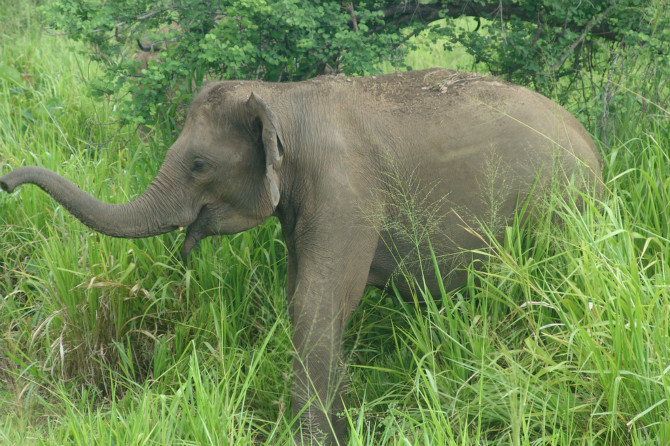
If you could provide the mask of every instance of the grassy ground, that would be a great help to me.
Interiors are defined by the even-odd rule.
[[[347,409],[352,445],[605,444],[653,445],[670,443],[670,142],[667,111],[637,112],[638,99],[631,95],[625,121],[615,126],[614,136],[603,149],[607,189],[601,201],[588,200],[583,213],[576,213],[570,202],[557,200],[554,206],[567,224],[558,228],[547,218],[529,227],[510,226],[504,246],[494,246],[488,271],[471,274],[470,284],[459,291],[429,298],[425,306],[404,305],[393,295],[370,289],[351,323],[346,338],[352,391]],[[291,346],[285,299],[285,252],[275,220],[236,236],[210,239],[194,256],[187,270],[176,258],[182,234],[132,241],[109,238],[90,232],[37,188],[28,186],[13,194],[0,193],[0,445],[289,444],[292,420],[289,402]],[[65,39],[42,32],[29,3],[1,1],[0,19],[0,175],[20,165],[41,165],[55,170],[95,195],[118,203],[138,194],[154,175],[168,143],[157,134],[143,141],[133,129],[115,125],[109,103],[88,97],[85,82],[98,70]]]

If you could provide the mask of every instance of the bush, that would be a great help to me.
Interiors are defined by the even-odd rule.
[[[115,98],[117,113],[127,122],[150,125],[160,122],[173,123],[183,117],[183,106],[206,79],[261,79],[271,81],[294,81],[312,77],[332,68],[350,75],[379,72],[382,61],[391,62],[396,69],[404,69],[404,53],[415,46],[417,33],[429,40],[443,39],[446,51],[458,45],[474,57],[474,66],[539,91],[563,103],[577,102],[578,114],[597,109],[598,116],[581,116],[587,119],[609,120],[616,93],[627,80],[619,77],[623,63],[642,67],[657,87],[641,93],[649,100],[662,105],[668,98],[670,19],[661,0],[596,0],[566,4],[543,0],[506,3],[483,0],[464,3],[453,0],[417,2],[395,0],[345,3],[341,1],[263,0],[212,1],[208,0],[124,0],[104,3],[97,0],[54,0],[42,9],[49,24],[84,44],[90,54],[107,68],[91,85],[96,93]],[[471,20],[455,20],[468,15]]]
[[[158,117],[174,116],[175,107],[187,101],[206,78],[237,79],[263,79],[273,81],[302,80],[322,73],[328,65],[349,72],[361,73],[374,70],[375,64],[388,55],[396,45],[397,36],[392,33],[367,32],[378,24],[381,12],[361,10],[352,16],[352,6],[347,7],[336,1],[306,2],[297,0],[212,2],[203,0],[166,2],[150,0],[107,2],[76,0],[57,0],[45,7],[44,11],[52,26],[69,33],[73,39],[86,42],[93,57],[107,66],[107,72],[93,82],[93,90],[100,94],[116,96],[119,100],[118,109],[124,120],[141,124],[151,124]]]

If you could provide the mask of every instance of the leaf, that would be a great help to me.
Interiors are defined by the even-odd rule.
[[[12,83],[22,85],[22,81],[21,76],[18,70],[11,66],[4,64],[0,63],[0,79],[7,81],[8,83]]]
[[[22,109],[21,114],[23,117],[27,119],[33,123],[35,123],[39,122],[31,113],[30,111],[26,109]]]

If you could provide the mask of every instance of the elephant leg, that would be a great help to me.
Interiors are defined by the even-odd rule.
[[[362,297],[376,244],[375,231],[370,231],[363,235],[344,237],[320,243],[319,249],[301,250],[297,244],[295,254],[296,276],[295,291],[289,304],[294,332],[293,339],[296,355],[293,361],[293,387],[292,402],[294,415],[300,419],[300,432],[295,444],[343,445],[346,427],[342,414],[344,408],[342,398],[346,387],[341,344],[344,327]]]
[[[301,431],[295,443],[308,445],[317,444],[321,445],[344,444],[345,427],[340,419],[343,409],[342,396],[344,384],[341,349],[341,317],[336,316],[330,321],[325,321],[326,314],[310,325],[305,318],[294,326],[294,341],[296,352],[293,362],[293,380],[292,403],[294,416],[298,416]]]

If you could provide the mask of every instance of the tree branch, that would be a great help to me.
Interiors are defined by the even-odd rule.
[[[607,8],[599,15],[592,18],[586,25],[583,29],[582,33],[564,52],[562,56],[558,62],[552,67],[551,72],[555,71],[564,63],[567,58],[584,39],[590,33],[592,28],[602,21],[609,13],[615,5],[617,0],[613,0],[611,5]]]
[[[352,26],[352,30],[353,28],[354,32],[358,32],[358,24],[356,16],[354,11],[354,7],[353,3],[349,3],[344,5],[341,7],[345,9],[348,11],[351,18]]]
[[[541,21],[541,14],[538,10],[537,21],[537,28],[536,33],[530,45],[530,46],[534,46],[537,42],[541,33],[542,24]]]

